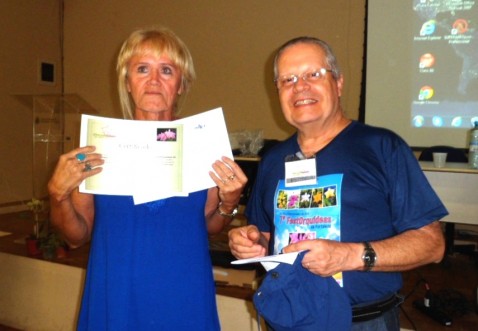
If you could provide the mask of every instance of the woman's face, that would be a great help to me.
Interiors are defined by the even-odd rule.
[[[135,105],[134,119],[139,120],[152,120],[169,121],[174,119],[174,110],[177,98],[181,93],[181,81],[182,75],[180,71],[172,62],[166,54],[159,57],[151,54],[134,55],[130,60],[128,64],[127,84],[128,92],[130,93]]]

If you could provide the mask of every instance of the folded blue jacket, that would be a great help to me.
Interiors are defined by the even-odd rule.
[[[313,274],[301,265],[302,258],[306,252],[300,252],[293,265],[282,263],[268,272],[259,288],[254,295],[253,300],[256,309],[274,331],[317,331],[321,330],[350,331],[352,323],[352,312],[350,302],[345,292],[333,277],[323,277]]]

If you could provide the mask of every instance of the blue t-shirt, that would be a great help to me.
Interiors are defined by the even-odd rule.
[[[215,300],[215,288],[208,246],[208,240],[204,212],[207,191],[200,191],[185,197],[176,197],[134,206],[132,197],[95,195],[95,220],[86,279],[78,326],[78,330],[166,330],[199,330],[208,331],[220,329]]]
[[[340,242],[352,242],[375,241],[392,237],[407,230],[419,228],[447,215],[446,209],[428,182],[409,146],[396,134],[388,130],[369,126],[354,121],[315,156],[318,177],[327,175],[337,175],[341,180],[338,205],[340,209]],[[246,215],[250,224],[256,224],[261,231],[271,233],[270,252],[274,251],[274,221],[275,195],[279,180],[283,180],[285,175],[285,158],[300,151],[296,133],[287,140],[271,148],[262,159],[252,193],[247,206]],[[401,272],[374,272],[348,271],[343,273],[343,286],[353,304],[372,301],[398,291],[402,286]]]

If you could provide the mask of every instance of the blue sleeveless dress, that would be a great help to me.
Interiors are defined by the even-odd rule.
[[[215,289],[208,246],[208,238],[205,224],[204,209],[207,191],[199,191],[184,197],[176,197],[134,206],[132,197],[95,195],[95,219],[86,279],[78,325],[78,330],[169,330],[200,330],[209,331],[220,330],[215,298]]]

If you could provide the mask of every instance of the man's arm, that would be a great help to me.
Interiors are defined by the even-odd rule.
[[[372,271],[403,271],[415,268],[430,263],[438,263],[443,257],[445,249],[445,242],[439,221],[436,221],[419,229],[406,231],[393,237],[379,241],[370,242],[376,254],[376,261]],[[283,249],[285,253],[303,250],[310,250],[303,258],[302,264],[312,272],[322,276],[331,276],[341,271],[364,270],[364,263],[362,257],[364,253],[364,243],[343,243],[335,241],[318,239],[316,240],[305,240],[288,246]]]

